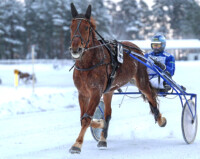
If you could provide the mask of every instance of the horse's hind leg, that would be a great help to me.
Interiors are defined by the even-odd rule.
[[[107,147],[107,143],[106,139],[108,135],[108,130],[109,124],[111,117],[112,110],[111,107],[111,102],[113,94],[113,92],[109,92],[111,93],[107,93],[103,95],[103,98],[105,106],[104,116],[105,118],[105,123],[106,123],[101,133],[101,136],[97,146],[100,148],[102,148]]]
[[[151,92],[153,91],[149,89],[148,90],[144,90],[144,91],[141,90],[148,100],[148,103],[149,101],[151,111],[154,115],[155,121],[159,123],[157,124],[161,127],[164,127],[166,124],[166,119],[164,116],[163,118],[160,112],[159,113],[158,105],[156,100],[156,96],[155,98],[153,94],[155,94]]]
[[[146,91],[141,91],[144,93],[148,100],[150,107],[151,111],[154,115],[155,121],[159,123],[157,124],[161,127],[165,127],[165,126],[167,122],[165,117],[162,117],[161,113],[160,113],[158,108],[158,104],[156,100],[156,96],[155,98],[153,94],[155,93],[152,93],[152,90],[148,91],[144,90]]]
[[[142,71],[138,73],[136,77],[136,84],[141,92],[144,94],[148,101],[150,105],[151,112],[154,114],[155,119],[156,123],[157,121],[160,127],[164,127],[166,124],[166,119],[164,116],[163,118],[160,112],[159,113],[158,105],[156,97],[156,92],[155,92],[150,84],[148,77],[148,74],[144,71],[143,73]]]

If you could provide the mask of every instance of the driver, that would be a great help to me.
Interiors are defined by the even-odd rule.
[[[148,60],[152,62],[159,67],[170,77],[174,75],[175,69],[175,60],[174,56],[165,51],[166,41],[165,37],[159,33],[152,38],[151,43],[152,52],[145,54],[145,56]],[[152,86],[153,87],[157,89],[160,89],[166,91],[168,91],[172,88],[157,74],[152,69],[148,68],[147,67],[147,71],[149,75],[149,79]]]

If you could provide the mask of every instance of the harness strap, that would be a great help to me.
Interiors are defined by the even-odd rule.
[[[72,39],[72,42],[74,38],[77,37],[81,39],[81,43],[83,46],[83,40],[85,42],[81,35],[80,31],[79,30],[80,25],[82,21],[83,20],[80,20],[77,26],[76,30]],[[78,35],[77,33],[78,31]]]
[[[103,93],[105,93],[109,91],[116,75],[116,71],[118,67],[118,62],[116,60],[115,55],[116,55],[115,53],[110,46],[111,45],[105,45],[109,42],[107,42],[103,39],[99,41],[103,44],[104,44],[104,45],[110,54],[111,60],[112,61],[108,64],[111,64],[112,70],[110,76],[108,74],[108,80],[106,88]]]
[[[114,80],[116,73],[116,71],[118,67],[116,65],[112,70],[112,71],[108,79],[107,86],[103,93],[107,93],[109,91],[112,84]]]
[[[76,29],[75,34],[72,39],[72,42],[75,37],[79,37],[81,39],[81,43],[85,42],[81,35],[80,31],[79,30],[80,25],[82,21],[82,20],[86,20],[90,25],[90,29],[89,36],[90,37],[92,31],[93,29],[96,33],[101,39],[103,44],[109,52],[111,57],[111,63],[109,63],[112,67],[112,71],[109,77],[108,76],[108,81],[107,86],[104,92],[102,93],[105,93],[110,90],[110,88],[115,77],[117,68],[118,68],[118,63],[115,58],[115,53],[110,46],[111,45],[107,46],[107,43],[101,35],[94,29],[93,28],[90,22],[90,21],[87,20],[83,18],[75,18],[80,20]],[[76,65],[72,66],[72,68],[70,70],[74,67],[76,67],[74,68],[80,71],[89,71],[104,64],[107,64],[103,62],[105,58],[103,58],[100,62],[93,66],[89,68],[78,68]],[[86,43],[84,50],[85,52],[88,49],[87,46],[89,42],[89,38],[88,37],[88,41]]]
[[[74,33],[74,35],[71,41],[73,41],[74,38],[77,37],[81,39],[81,43],[83,46],[83,41],[85,43],[85,47],[84,50],[88,49],[87,48],[88,43],[89,45],[89,40],[92,30],[91,22],[90,21],[83,18],[75,18],[79,20],[77,27]],[[90,27],[88,39],[87,41],[84,40],[80,32],[79,28],[81,24],[82,20],[83,20],[87,21],[90,25]]]
[[[100,62],[93,66],[89,68],[80,68],[75,65],[74,64],[75,69],[79,70],[80,71],[89,71],[94,69],[95,68],[105,64],[104,61],[104,57]]]

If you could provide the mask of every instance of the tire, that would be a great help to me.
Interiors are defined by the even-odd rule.
[[[102,101],[100,101],[99,105],[96,109],[93,117],[95,119],[104,119],[104,107],[105,109],[104,102]],[[94,128],[90,127],[91,133],[94,139],[98,142],[100,140],[100,136],[102,131],[102,129],[98,128]]]
[[[196,117],[193,121],[192,115],[190,111],[191,108],[191,110],[194,115],[195,111],[195,105],[193,101],[192,100],[188,100],[189,107],[187,104],[187,101],[184,105],[182,112],[182,117],[181,124],[183,137],[186,143],[189,144],[193,143],[195,139],[197,133],[198,121],[197,115],[196,113]],[[190,105],[190,109],[189,108]]]

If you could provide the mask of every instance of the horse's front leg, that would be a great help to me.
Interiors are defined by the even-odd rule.
[[[105,121],[106,124],[105,124],[103,129],[101,133],[100,139],[97,146],[100,148],[105,148],[107,147],[107,143],[106,139],[108,135],[108,130],[109,124],[111,117],[112,110],[111,107],[111,102],[113,94],[113,92],[109,92],[111,93],[107,93],[103,95],[104,105],[105,103],[105,109],[104,113]]]
[[[90,125],[92,117],[98,104],[100,100],[100,93],[96,91],[94,92],[93,92],[90,98],[88,105],[83,105],[88,103],[85,102],[88,101],[84,98],[83,100],[81,96],[79,96],[79,101],[81,109],[81,130],[78,137],[73,145],[70,150],[70,153],[79,153],[81,152],[81,148],[83,143],[84,136],[87,129]]]

